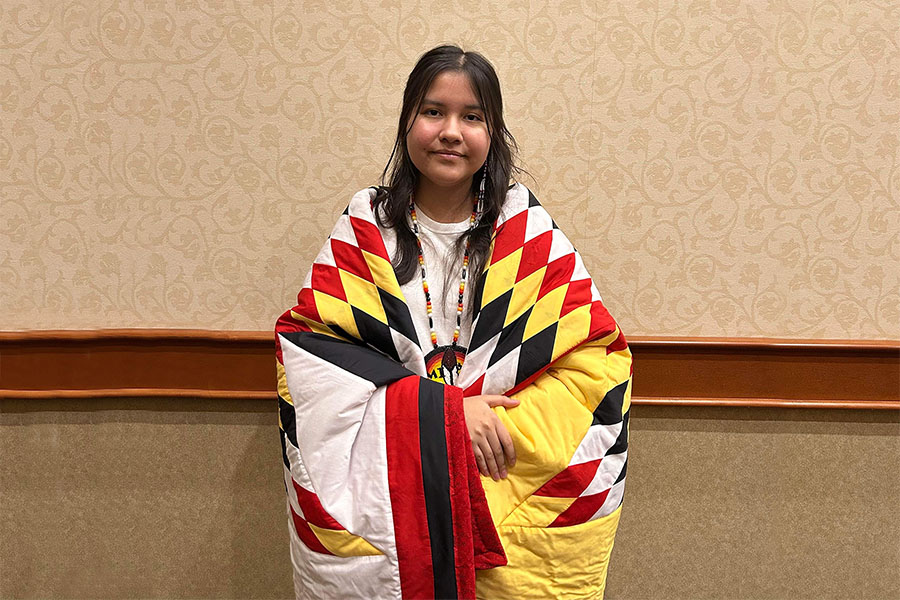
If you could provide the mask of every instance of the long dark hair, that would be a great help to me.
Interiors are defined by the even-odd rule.
[[[457,251],[468,237],[472,281],[480,274],[490,246],[493,223],[498,216],[506,197],[511,176],[522,171],[514,164],[518,147],[503,118],[502,98],[499,81],[493,66],[478,52],[466,52],[454,45],[441,45],[427,52],[420,58],[407,79],[396,137],[391,155],[381,177],[381,185],[374,201],[375,212],[380,225],[394,229],[397,237],[397,250],[392,263],[400,285],[409,282],[418,270],[418,249],[415,236],[408,224],[407,217],[410,198],[415,189],[420,175],[409,156],[406,141],[412,122],[410,117],[417,112],[426,93],[434,79],[442,73],[450,71],[465,73],[484,112],[490,139],[490,147],[487,160],[488,171],[485,185],[484,212],[478,226],[461,235],[457,242]],[[480,169],[473,177],[472,194],[477,193],[485,169]]]

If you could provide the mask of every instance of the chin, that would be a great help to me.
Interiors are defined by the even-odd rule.
[[[467,173],[454,172],[450,173],[444,172],[435,172],[419,171],[423,176],[435,185],[442,187],[452,187],[471,180],[472,175]]]
[[[471,177],[466,178],[447,179],[433,178],[429,178],[431,182],[435,185],[439,187],[448,188],[452,188],[457,187],[463,185],[468,185],[471,181]]]

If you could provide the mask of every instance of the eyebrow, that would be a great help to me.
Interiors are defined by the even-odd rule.
[[[442,107],[446,107],[446,104],[432,99],[424,98],[422,102],[422,106],[428,104],[437,106]],[[478,104],[469,104],[464,107],[465,109],[470,110],[478,110],[484,112],[482,106]]]

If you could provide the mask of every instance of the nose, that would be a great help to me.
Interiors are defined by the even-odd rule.
[[[461,141],[461,131],[457,117],[453,116],[448,116],[444,121],[442,130],[440,136],[442,141],[449,142],[457,142]]]

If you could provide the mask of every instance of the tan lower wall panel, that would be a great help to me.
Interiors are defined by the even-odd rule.
[[[900,518],[895,503],[900,494],[900,415],[895,411],[792,410],[779,408],[637,407],[633,409],[626,499],[610,569],[608,598],[685,600],[716,599],[900,599]]]
[[[202,597],[283,598],[292,595],[275,406],[256,401],[157,399],[3,400],[0,409],[0,598],[191,598]],[[900,415],[895,411],[636,406],[633,410],[628,488],[623,516],[612,560],[607,599],[768,598],[900,598],[900,557],[896,548],[900,525],[893,502],[900,496]]]
[[[0,408],[0,598],[283,598],[293,595],[275,404],[221,400],[90,400],[54,401],[3,400]]]

